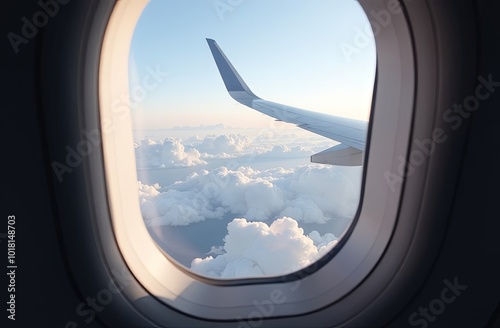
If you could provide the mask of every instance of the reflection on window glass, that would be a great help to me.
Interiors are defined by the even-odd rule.
[[[144,221],[154,240],[173,260],[200,275],[216,278],[279,276],[307,267],[332,249],[352,222],[359,204],[366,133],[375,77],[375,45],[368,19],[356,0],[287,0],[217,1],[153,0],[144,11],[134,33],[129,64],[130,106],[132,112],[140,205]]]

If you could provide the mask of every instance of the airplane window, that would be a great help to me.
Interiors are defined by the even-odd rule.
[[[130,103],[137,174],[137,191],[144,222],[152,238],[172,261],[198,275],[219,279],[252,278],[279,276],[303,269],[323,257],[337,244],[353,221],[359,205],[365,159],[365,150],[376,68],[376,53],[373,33],[369,20],[357,1],[335,0],[290,0],[285,2],[276,0],[232,1],[220,0],[194,1],[152,0],[145,9],[136,27],[130,49],[128,98]]]

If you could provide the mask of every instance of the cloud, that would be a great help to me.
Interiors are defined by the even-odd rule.
[[[207,136],[200,142],[193,145],[196,149],[203,153],[211,154],[228,153],[240,153],[245,151],[248,147],[252,141],[252,139],[248,137],[239,135],[229,134],[231,135]]]
[[[295,135],[274,136],[258,135],[253,137],[236,134],[209,135],[203,138],[192,136],[186,140],[171,138],[156,141],[149,139],[145,139],[135,145],[137,167],[141,169],[182,167],[202,165],[214,160],[249,157],[253,159],[275,159],[298,158],[306,158],[316,153],[332,146],[332,141],[315,138],[301,138]]]
[[[161,161],[164,167],[189,166],[193,166],[202,164],[206,164],[206,162],[200,159],[200,154],[198,150],[194,149],[185,150],[185,148],[181,141],[177,139],[168,138],[163,141],[162,147],[162,151],[160,155]]]
[[[260,156],[264,157],[275,158],[296,158],[309,157],[315,153],[310,149],[305,148],[300,146],[290,147],[283,145],[275,145],[270,151],[262,153]]]
[[[156,142],[149,139],[142,140],[140,144],[135,144],[136,160],[138,168],[166,168],[192,166],[206,164],[206,162],[200,158],[201,156],[198,150],[192,148],[186,150],[180,139],[168,138],[162,141]]]
[[[242,167],[232,170],[223,166],[210,171],[202,170],[192,174],[185,179],[163,188],[150,188],[140,183],[139,197],[144,218],[149,225],[186,225],[208,219],[221,218],[226,215],[246,218],[253,221],[267,221],[286,216],[304,223],[325,223],[335,219],[338,223],[338,229],[342,229],[354,216],[358,205],[361,180],[361,168],[314,165],[307,165],[287,170],[280,168],[259,171],[248,167]]]
[[[310,265],[327,253],[337,242],[337,238],[331,233],[321,236],[317,231],[313,231],[309,236],[304,235],[303,229],[299,228],[297,221],[291,218],[284,217],[274,221],[271,225],[261,222],[250,222],[242,218],[238,218],[229,223],[227,227],[228,233],[224,239],[224,245],[222,249],[214,247],[211,249],[226,252],[215,257],[209,256],[203,259],[197,258],[192,261],[191,268],[195,273],[216,278],[234,278],[266,276],[276,276],[294,272]]]

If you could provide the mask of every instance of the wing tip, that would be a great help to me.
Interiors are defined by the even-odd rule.
[[[246,93],[252,97],[257,97],[249,88],[233,66],[218,45],[214,39],[206,38],[207,42],[217,66],[220,74],[223,80],[225,85],[228,92],[242,91]]]

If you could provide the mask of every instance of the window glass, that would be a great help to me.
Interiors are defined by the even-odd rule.
[[[232,278],[278,276],[302,269],[316,261],[334,247],[352,222],[359,204],[363,167],[363,154],[372,98],[376,65],[374,37],[368,19],[358,3],[350,0],[238,0],[152,0],[143,13],[134,33],[129,64],[129,98],[133,121],[134,144],[138,177],[138,196],[144,221],[152,237],[171,259],[197,274],[214,278]],[[262,103],[263,113],[256,110],[257,102],[244,104],[228,92],[207,39],[213,39],[252,92],[260,98],[278,104]],[[270,106],[279,106],[274,117],[265,112]],[[308,112],[281,107],[277,104],[300,108]],[[350,166],[326,164],[332,162],[339,164],[347,161]]]

